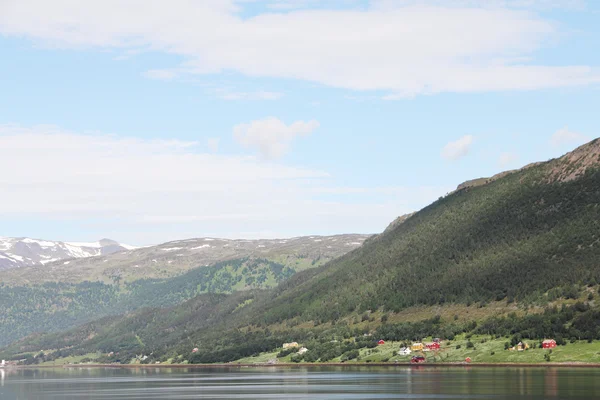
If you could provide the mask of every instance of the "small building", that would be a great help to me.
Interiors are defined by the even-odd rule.
[[[542,342],[542,348],[547,349],[555,348],[557,345],[556,341],[553,339],[547,339]]]
[[[519,351],[523,351],[529,349],[529,345],[528,344],[523,342],[519,342],[517,346],[516,345],[516,350]]]
[[[433,342],[436,343],[440,343],[441,341],[441,339],[439,338],[433,338]]]
[[[398,352],[399,355],[410,355],[412,351],[411,350],[410,348],[406,347],[402,347]]]
[[[284,343],[283,345],[283,349],[293,348],[295,347],[299,347],[299,344],[296,342],[291,342],[289,343]]]
[[[421,356],[413,356],[411,359],[411,363],[416,364],[421,363],[425,363],[425,357]]]
[[[385,341],[384,340],[380,340],[376,343],[379,345],[384,345],[385,343]]]
[[[308,350],[307,348],[303,347],[301,348],[300,348],[298,352],[296,353],[300,355],[301,355],[305,354]]]
[[[435,351],[440,350],[440,343],[438,342],[431,342],[433,343],[428,343],[425,345],[427,349],[431,351]]]
[[[411,346],[411,350],[414,351],[423,351],[424,347],[423,343],[413,343]]]
[[[197,348],[193,348],[192,353],[195,353],[199,351],[199,349]]]

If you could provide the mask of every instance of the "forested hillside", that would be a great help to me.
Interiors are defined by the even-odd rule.
[[[543,301],[544,293],[552,288],[571,283],[594,283],[600,280],[600,142],[596,140],[573,153],[582,155],[584,162],[570,154],[565,157],[515,172],[482,186],[464,188],[428,206],[388,232],[370,240],[362,247],[322,268],[301,274],[278,288],[269,309],[264,310],[264,321],[270,323],[296,318],[303,320],[331,321],[356,310],[361,311],[383,309],[396,312],[406,307],[419,304],[433,305],[451,302],[469,303],[506,299],[510,301]]]
[[[224,293],[274,287],[299,271],[317,267],[360,246],[369,235],[348,234],[344,235],[299,237],[288,239],[258,240],[235,240],[208,238],[189,239],[105,255],[0,271],[0,345],[4,345],[35,332],[51,332],[70,328],[100,317],[130,312],[143,307],[166,307],[178,304],[202,293]]]
[[[513,335],[513,341],[523,337],[539,339],[548,334],[575,338],[600,339],[600,311],[594,300],[600,277],[600,141],[596,140],[561,158],[481,181],[476,185],[466,185],[365,242],[363,246],[323,266],[298,273],[269,291],[253,293],[251,298],[226,297],[229,309],[222,308],[212,314],[210,327],[193,323],[183,330],[167,318],[154,323],[161,310],[150,310],[146,322],[153,325],[139,328],[148,338],[168,336],[167,341],[151,339],[128,347],[128,357],[137,351],[152,353],[155,358],[185,359],[194,362],[230,361],[263,351],[274,350],[284,340],[304,341],[323,351],[309,357],[315,361],[357,350],[346,344],[322,346],[334,339],[359,338],[368,331],[392,340],[410,340],[433,335],[449,338],[459,334]],[[42,336],[21,343],[8,350],[6,354],[52,348],[70,352],[113,351],[90,340],[76,343],[58,340],[59,336]],[[92,337],[110,338],[126,331],[135,336],[137,330],[128,316],[117,320],[114,330],[93,330]],[[403,311],[417,307],[428,307],[429,316],[418,321],[402,322]],[[171,308],[170,313],[189,320],[197,319],[189,305]],[[492,303],[512,307],[514,314],[506,318],[487,306]],[[449,306],[466,309],[465,315],[440,316],[437,311]],[[200,347],[198,352],[189,354],[191,344]],[[82,339],[81,330],[70,334]],[[475,318],[473,309],[482,310]],[[134,316],[145,320],[141,313]]]
[[[140,279],[129,283],[125,282],[110,284],[98,282],[66,283],[62,282],[28,286],[12,286],[0,284],[0,345],[4,345],[35,332],[50,332],[76,326],[101,316],[116,315],[146,307],[168,307],[181,303],[202,293],[227,293],[273,287],[291,277],[299,267],[294,264],[290,266],[259,258],[244,258],[220,262],[210,266],[196,268],[177,277],[166,279]],[[309,265],[317,265],[317,260],[313,260]]]

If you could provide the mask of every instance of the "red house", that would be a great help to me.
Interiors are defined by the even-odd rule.
[[[440,343],[436,342],[432,342],[434,343],[428,343],[426,344],[426,348],[432,351],[439,350],[440,350]]]
[[[547,339],[542,342],[542,346],[544,349],[548,349],[555,348],[557,345],[555,340],[553,339]]]
[[[384,340],[379,340],[378,343],[378,345],[382,345],[386,343],[385,342]]]

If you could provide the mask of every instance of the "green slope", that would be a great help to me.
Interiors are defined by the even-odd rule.
[[[390,231],[366,242],[361,248],[319,269],[300,274],[279,288],[263,316],[264,322],[271,323],[297,317],[303,320],[331,321],[350,312],[383,309],[396,312],[406,307],[421,304],[434,305],[449,302],[467,303],[505,299],[522,301],[538,299],[549,289],[571,283],[600,281],[600,175],[597,166],[600,143],[596,140],[582,150],[593,155],[596,162],[585,168],[577,178],[565,181],[553,178],[554,174],[577,169],[577,165],[566,163],[564,158],[519,171],[481,186],[462,189],[430,205]]]
[[[11,286],[0,284],[0,345],[5,345],[35,332],[48,332],[64,330],[103,316],[116,315],[146,307],[168,307],[181,303],[202,293],[229,293],[235,291],[270,288],[291,277],[299,266],[293,262],[290,266],[259,258],[244,258],[221,262],[205,267],[196,268],[179,276],[168,279],[143,279],[117,285],[112,285],[99,282],[67,283],[62,282],[28,286]]]

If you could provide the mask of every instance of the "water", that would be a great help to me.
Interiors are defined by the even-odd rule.
[[[186,369],[114,369],[110,368],[76,369],[0,370],[0,400],[105,399],[286,399],[467,399],[587,399],[600,398],[600,369],[576,368],[483,368],[475,367],[443,368],[409,367],[302,368]]]

